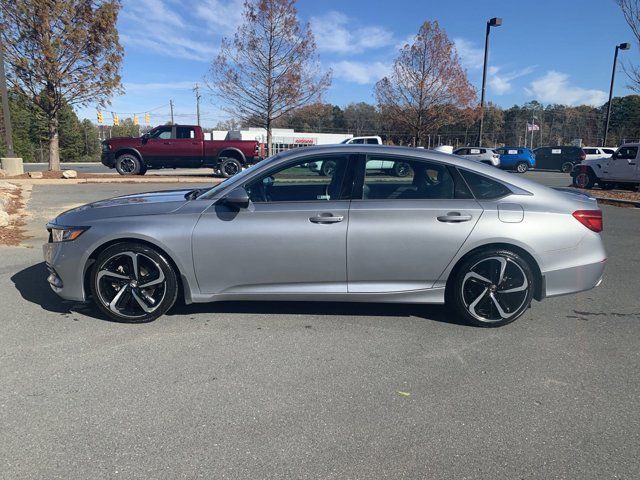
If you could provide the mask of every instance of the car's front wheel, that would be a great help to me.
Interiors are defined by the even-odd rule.
[[[523,258],[512,251],[500,249],[492,249],[479,252],[470,256],[455,270],[454,276],[447,286],[447,305],[451,311],[473,325],[483,327],[498,327],[512,322],[522,315],[531,303],[534,289],[534,278],[531,268]]]
[[[167,259],[155,249],[142,244],[128,242],[112,245],[101,252],[93,266],[90,279],[92,298],[98,309],[112,320],[123,322],[139,323],[153,321],[168,311],[176,301],[178,293],[178,282],[176,273]]]
[[[143,168],[144,168],[142,163],[139,158],[132,154],[124,154],[119,156],[116,160],[115,165],[117,172],[121,175],[137,175],[141,174]]]
[[[578,188],[585,189],[591,189],[594,185],[596,183],[597,179],[590,169],[589,170],[581,171],[576,174],[573,178],[573,185]]]

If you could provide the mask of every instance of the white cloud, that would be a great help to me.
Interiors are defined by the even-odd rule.
[[[215,26],[217,31],[223,34],[228,35],[234,34],[238,26],[242,23],[244,7],[244,0],[231,0],[226,2],[219,0],[207,0],[202,3],[198,3],[195,9],[196,14],[207,22],[207,24]]]
[[[525,92],[535,99],[545,103],[571,105],[577,105],[584,104],[596,106],[602,105],[607,99],[607,95],[605,91],[593,89],[587,89],[571,85],[569,81],[569,75],[555,71],[548,71],[544,76],[531,82],[529,88],[525,88]]]
[[[502,67],[496,66],[490,66],[488,69],[488,84],[492,91],[499,95],[502,95],[511,91],[512,89],[512,81],[518,78],[529,74],[534,71],[535,67],[533,66],[529,66],[522,69],[505,73],[501,73]]]
[[[341,61],[331,64],[334,76],[341,79],[362,85],[369,84],[376,82],[390,73],[390,66],[380,62],[369,63],[352,61]]]
[[[382,27],[376,26],[354,27],[354,21],[340,12],[332,11],[324,15],[311,18],[311,27],[314,34],[319,51],[339,53],[358,53],[365,50],[387,46],[394,43],[393,33]]]
[[[140,83],[127,82],[123,84],[126,93],[136,93],[153,91],[186,90],[191,90],[198,81],[178,81],[176,82],[162,82]]]
[[[484,61],[484,51],[482,48],[476,47],[474,43],[462,38],[454,38],[454,44],[464,67],[470,70],[481,69]]]
[[[169,6],[162,0],[139,0],[126,3],[120,18],[127,23],[126,28],[120,28],[120,39],[127,48],[148,50],[161,55],[177,58],[207,62],[211,61],[217,52],[217,48],[211,40],[204,40],[193,34],[195,30],[186,19],[176,12],[175,8]]]

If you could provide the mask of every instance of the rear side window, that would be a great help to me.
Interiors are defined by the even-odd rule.
[[[187,127],[177,127],[176,130],[176,138],[179,139],[194,139],[195,137],[195,131],[193,128]]]
[[[376,145],[378,144],[378,140],[373,138],[369,139],[367,139],[366,142],[368,144],[376,144]]]
[[[474,195],[478,199],[494,199],[502,197],[512,193],[506,186],[488,177],[463,169],[458,169]]]

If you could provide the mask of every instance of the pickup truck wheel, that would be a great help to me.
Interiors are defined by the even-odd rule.
[[[573,178],[573,185],[578,188],[587,189],[591,189],[594,185],[597,179],[591,170],[586,170],[578,172]]]
[[[135,156],[131,154],[124,154],[119,156],[116,160],[115,165],[117,172],[121,175],[136,175],[140,174],[143,167],[139,159]]]
[[[564,162],[561,167],[561,171],[564,173],[570,173],[573,169],[573,163],[569,162]]]
[[[336,162],[332,161],[333,160],[328,160],[323,162],[320,170],[321,172],[321,176],[323,176],[332,177],[335,172],[336,166]]]
[[[234,176],[242,170],[242,165],[237,159],[233,158],[221,158],[220,170],[223,177],[228,178]]]

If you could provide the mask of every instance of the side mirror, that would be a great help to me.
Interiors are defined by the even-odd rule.
[[[148,141],[148,140],[150,137],[149,133],[144,133],[146,134],[143,134],[141,138],[142,138],[143,143]]]
[[[238,208],[247,208],[250,202],[249,195],[244,187],[237,187],[231,191],[228,195],[223,198],[223,202],[228,205]]]

